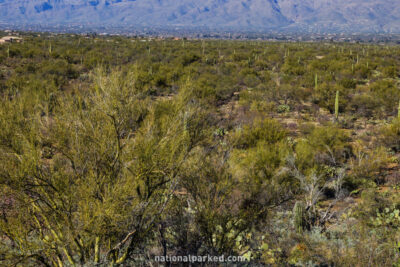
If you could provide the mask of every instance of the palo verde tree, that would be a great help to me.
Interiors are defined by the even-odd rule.
[[[109,73],[99,69],[93,76],[94,85],[92,89],[71,94],[61,93],[45,101],[23,94],[13,96],[12,102],[4,99],[0,112],[1,119],[0,170],[0,190],[2,194],[2,215],[0,221],[0,247],[2,264],[21,264],[25,266],[79,266],[87,264],[116,265],[128,262],[133,251],[147,242],[157,221],[165,210],[176,187],[181,167],[187,156],[195,145],[195,140],[184,126],[184,105],[183,101],[161,100],[152,100],[146,91],[135,87],[134,73],[117,71]],[[192,116],[189,109],[185,116]]]

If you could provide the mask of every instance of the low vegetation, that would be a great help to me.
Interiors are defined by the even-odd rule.
[[[186,40],[150,40],[142,38],[23,34],[24,42],[0,45],[0,266],[149,266],[156,255],[243,255],[248,261],[238,266],[398,266],[400,262],[400,200],[399,196],[400,176],[399,162],[400,150],[400,47],[359,44],[324,43],[272,43],[256,41]]]

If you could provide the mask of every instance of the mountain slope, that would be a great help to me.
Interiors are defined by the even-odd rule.
[[[293,0],[205,0],[201,1],[191,0],[47,0],[0,0],[0,22],[12,24],[36,24],[49,25],[64,24],[103,25],[156,26],[203,26],[215,28],[231,27],[241,29],[271,29],[294,30],[349,31],[400,32],[400,8],[397,0]]]
[[[314,28],[324,28],[350,31],[379,32],[400,32],[400,2],[396,0],[308,0],[279,0],[279,4],[284,16],[294,21],[293,26],[303,25],[310,26]]]

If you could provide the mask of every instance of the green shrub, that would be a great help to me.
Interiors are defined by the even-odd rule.
[[[235,147],[239,148],[243,148],[254,147],[259,142],[265,142],[269,144],[273,144],[278,142],[284,139],[287,135],[287,133],[280,123],[274,120],[268,119],[263,120],[257,119],[250,125],[245,125],[242,130],[237,130],[234,135],[234,141]]]
[[[354,149],[355,156],[350,161],[349,168],[350,166],[350,176],[354,179],[352,183],[359,184],[369,185],[373,182],[376,183],[380,183],[382,178],[382,172],[383,168],[387,167],[387,164],[391,162],[391,158],[387,152],[387,149],[383,147],[379,147],[371,151],[366,152],[364,146],[357,144]]]
[[[400,150],[400,119],[395,119],[392,123],[388,125],[383,127],[380,131],[380,139],[381,143],[395,152],[399,152]]]
[[[385,77],[392,78],[398,78],[399,76],[399,71],[397,67],[395,66],[391,66],[383,68],[382,72]]]
[[[339,83],[340,85],[347,89],[355,89],[357,84],[356,85],[356,81],[352,79],[342,79]]]
[[[327,126],[323,127],[316,127],[303,139],[299,140],[295,147],[295,151],[297,155],[296,159],[298,167],[302,170],[312,169],[318,166],[329,165],[334,166],[346,162],[347,158],[349,158],[352,153],[351,147],[348,143],[349,137],[345,131],[340,129],[335,126]]]
[[[365,117],[371,117],[375,115],[380,114],[381,107],[378,100],[374,97],[369,94],[365,93],[363,94],[357,94],[353,96],[349,104],[348,110],[356,116]]]
[[[259,101],[255,100],[254,102],[253,100],[250,106],[250,111],[255,111],[263,113],[269,113],[274,112],[276,108],[276,104],[272,102],[263,101]]]
[[[375,82],[371,86],[371,90],[373,97],[375,97],[379,102],[382,106],[385,111],[390,114],[394,114],[397,112],[398,102],[399,98],[400,100],[400,91],[396,85],[393,81],[383,80]]]

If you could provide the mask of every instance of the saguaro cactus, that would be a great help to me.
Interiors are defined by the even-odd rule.
[[[335,105],[335,119],[338,120],[339,114],[339,91],[336,92]]]
[[[398,118],[400,121],[400,102],[399,100],[398,113]]]
[[[306,227],[306,212],[304,203],[300,201],[297,201],[295,204],[293,211],[294,219],[293,217],[293,222],[295,229],[297,233],[302,233],[303,231]]]
[[[10,56],[10,46],[8,46],[7,49],[7,58],[11,57]]]
[[[318,89],[318,74],[315,74],[315,89]]]

